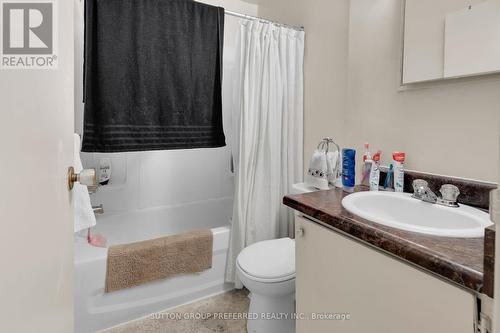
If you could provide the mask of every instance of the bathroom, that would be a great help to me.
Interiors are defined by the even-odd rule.
[[[0,170],[6,176],[0,207],[0,219],[4,227],[0,254],[5,267],[0,278],[0,332],[237,332],[500,332],[499,267],[500,240],[495,237],[495,222],[500,221],[500,196],[497,187],[500,176],[500,19],[499,0],[199,0],[75,0],[71,1],[41,0],[35,8],[21,0],[2,0],[2,52],[0,65],[0,146],[5,159]],[[145,98],[171,116],[180,112],[163,107],[175,93],[209,114],[211,131],[217,140],[199,144],[200,131],[181,148],[174,137],[171,146],[112,146],[123,137],[118,130],[99,137],[90,116],[104,122],[122,118],[130,105],[140,105]],[[212,76],[214,85],[189,86],[185,66],[187,44],[207,61],[189,75]],[[147,42],[169,32],[168,40],[182,47],[167,49],[175,60],[139,58],[157,46]],[[28,40],[14,22],[28,7]],[[106,114],[104,94],[120,105],[116,114]],[[50,17],[53,39],[47,44],[47,33],[37,29]],[[136,63],[119,52],[133,46]],[[155,126],[166,125],[155,114],[148,119]],[[189,134],[200,118],[188,118]],[[163,73],[181,74],[170,84]],[[8,51],[25,46],[27,53]],[[157,132],[149,126],[145,138]],[[161,71],[151,65],[169,64]],[[52,52],[39,51],[49,44]],[[144,17],[153,13],[152,24]]]

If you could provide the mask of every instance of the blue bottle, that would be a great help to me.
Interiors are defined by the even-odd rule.
[[[355,165],[356,149],[342,149],[342,167],[343,165],[342,174],[342,179],[343,189],[347,192],[353,192],[355,184]]]

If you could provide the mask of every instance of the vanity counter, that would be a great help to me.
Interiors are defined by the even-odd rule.
[[[384,251],[398,258],[408,262],[475,292],[483,292],[484,238],[457,238],[441,237],[410,232],[385,226],[363,219],[345,210],[341,203],[343,198],[349,194],[339,189],[326,190],[296,195],[288,195],[284,197],[283,203],[309,217],[313,218],[313,221]],[[355,192],[366,191],[365,187],[357,186]]]

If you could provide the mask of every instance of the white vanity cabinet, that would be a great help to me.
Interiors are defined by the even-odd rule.
[[[354,239],[322,226],[302,216],[296,216],[296,279],[297,333],[431,333],[474,333],[475,311],[475,294],[469,292]],[[332,314],[349,315],[349,320],[328,319],[324,317]]]

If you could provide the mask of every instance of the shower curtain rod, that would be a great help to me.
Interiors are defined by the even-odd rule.
[[[299,27],[280,23],[272,21],[258,17],[253,16],[239,13],[227,10],[225,10],[225,14],[245,19],[252,20],[257,20],[262,22],[271,23],[279,26],[288,28],[300,31],[304,31],[304,27]]]

